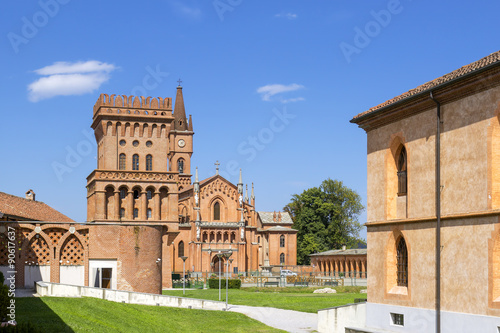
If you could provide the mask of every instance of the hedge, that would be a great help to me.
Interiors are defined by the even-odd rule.
[[[239,279],[229,279],[228,282],[228,288],[231,289],[240,289],[241,285],[241,280]],[[219,287],[219,279],[209,279],[208,281],[208,285],[210,289],[218,289]],[[225,289],[226,287],[226,279],[221,279],[221,288]]]

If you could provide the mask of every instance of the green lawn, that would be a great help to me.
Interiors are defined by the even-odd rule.
[[[92,298],[68,298],[43,297],[39,298],[16,298],[16,319],[20,324],[30,322],[43,332],[194,332],[284,332],[270,327],[239,313],[216,311],[183,309],[118,303]]]
[[[299,287],[279,288],[268,287],[266,288],[255,288],[229,289],[229,304],[242,305],[271,307],[314,313],[321,309],[353,303],[355,298],[362,298],[366,299],[366,294],[359,293],[360,289],[365,289],[366,287],[343,287],[333,288],[338,290],[338,294],[313,294],[313,290],[321,288],[303,288]],[[185,297],[212,300],[219,300],[219,293],[218,289],[208,289],[206,290],[186,290]],[[183,296],[182,290],[164,290],[163,295]],[[222,301],[225,301],[225,289],[222,292]]]

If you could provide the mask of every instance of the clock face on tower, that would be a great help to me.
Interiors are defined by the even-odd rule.
[[[178,142],[178,146],[181,148],[183,148],[185,145],[186,144],[184,140],[182,139],[181,138]]]

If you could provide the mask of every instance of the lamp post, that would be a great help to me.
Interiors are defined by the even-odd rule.
[[[226,258],[226,309],[227,311],[228,299],[228,283],[229,259],[232,254],[232,251],[230,250],[224,253],[224,257]]]
[[[231,265],[232,268],[232,263],[234,259],[232,258],[231,258],[227,261],[229,261],[228,266],[229,269],[230,265]],[[228,294],[226,291],[226,310],[227,312],[228,298]]]
[[[186,256],[181,256],[181,258],[183,261],[183,295],[185,295],[185,262],[188,257]]]
[[[221,301],[221,277],[220,279],[221,271],[221,261],[224,255],[223,255],[220,250],[216,255],[218,257],[219,275],[219,301]]]

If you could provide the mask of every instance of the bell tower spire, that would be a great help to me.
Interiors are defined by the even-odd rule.
[[[186,116],[184,103],[183,99],[182,86],[178,85],[177,90],[174,109],[174,113],[175,129],[178,131],[187,131],[188,129],[187,119]],[[181,82],[183,81],[178,80]]]

